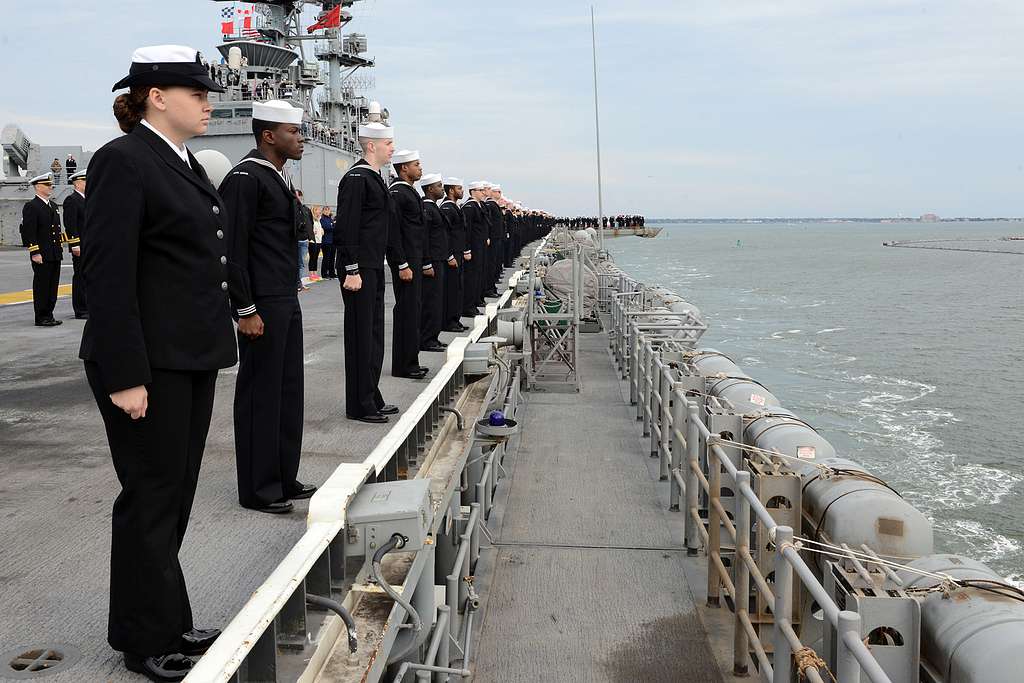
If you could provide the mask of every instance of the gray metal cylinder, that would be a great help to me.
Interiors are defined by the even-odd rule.
[[[723,375],[722,379],[710,383],[708,389],[711,394],[727,400],[740,412],[748,413],[766,409],[773,409],[781,404],[779,399],[744,372],[729,358],[713,349],[702,349],[691,360],[692,365],[704,377],[711,378],[717,375]]]
[[[768,450],[776,450],[783,454],[800,460],[788,460],[788,464],[802,476],[815,474],[818,470],[814,465],[822,460],[836,457],[835,449],[828,441],[792,412],[780,407],[772,407],[765,415],[751,421],[746,425],[744,433],[744,443]]]
[[[745,427],[744,442],[758,448],[778,452],[796,458],[788,460],[790,467],[800,474],[803,481],[802,508],[809,525],[808,534],[817,534],[818,538],[838,545],[844,543],[855,549],[866,544],[881,555],[897,559],[916,558],[934,552],[934,538],[931,522],[920,512],[883,484],[855,474],[822,476],[819,465],[868,475],[867,470],[857,463],[837,457],[834,446],[789,410],[772,407],[771,414],[751,421]],[[819,563],[823,565],[824,558],[819,555]]]
[[[808,533],[837,545],[844,543],[857,550],[863,543],[883,557],[903,561],[931,554],[934,550],[934,536],[931,521],[887,486],[854,474],[835,474],[826,478],[816,472],[804,476],[803,509],[810,528]],[[841,458],[829,458],[818,463],[833,468],[869,474],[861,465]]]
[[[704,348],[695,351],[691,359],[692,365],[699,371],[702,376],[711,376],[720,373],[731,376],[741,376],[748,377],[731,358],[712,348]]]
[[[940,674],[941,680],[951,683],[1018,683],[1024,679],[1024,602],[992,593],[978,588],[956,588],[949,593],[935,592],[929,594],[921,601],[922,635],[922,657],[929,667]],[[950,575],[958,579],[978,579],[1003,582],[1004,578],[980,562],[949,554],[940,554],[922,558],[910,564],[914,568]],[[909,587],[931,587],[938,583],[937,579],[903,571],[899,576]]]

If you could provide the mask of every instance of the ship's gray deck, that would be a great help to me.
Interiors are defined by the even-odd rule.
[[[494,568],[481,593],[486,599],[478,641],[474,644],[476,681],[690,681],[702,683],[723,680],[687,580],[682,515],[667,512],[667,484],[658,482],[657,461],[648,457],[647,438],[641,442],[634,409],[629,406],[608,355],[605,334],[581,335],[579,362],[584,383],[582,393],[555,391],[529,393],[520,446],[514,462],[494,546],[481,560]]]
[[[58,328],[34,328],[31,303],[0,307],[0,455],[3,477],[0,483],[0,650],[64,642],[81,651],[82,659],[66,672],[45,677],[52,682],[143,680],[123,669],[119,657],[105,642],[111,504],[119,489],[109,458],[103,427],[77,355],[83,322],[73,318],[69,298],[62,298],[54,313],[66,322]],[[197,626],[225,626],[305,530],[305,501],[298,502],[296,512],[287,516],[266,515],[241,509],[237,504],[231,408],[236,368],[220,373],[213,419],[197,495],[182,556]],[[343,385],[342,301],[337,280],[318,284],[299,296],[303,309],[305,344],[305,425],[300,480],[319,485],[339,463],[361,461],[384,434],[387,427],[350,422],[344,418]],[[31,273],[24,250],[0,250],[0,292],[30,288]],[[381,388],[387,401],[407,407],[426,382],[391,378],[389,349]],[[422,353],[421,364],[439,368],[443,354]],[[387,287],[386,344],[390,348],[391,290]],[[0,662],[0,679],[4,679],[8,661]],[[70,269],[64,269],[62,281],[70,281]]]

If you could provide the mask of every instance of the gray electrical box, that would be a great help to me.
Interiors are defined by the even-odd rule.
[[[465,374],[474,375],[481,375],[489,373],[488,361],[491,357],[492,351],[492,344],[478,342],[467,345],[464,353],[463,364],[463,370]]]
[[[403,551],[419,550],[424,544],[432,518],[429,490],[429,479],[416,479],[364,485],[347,509],[347,554],[351,556],[360,555],[372,555],[375,550],[388,541],[393,534],[398,533],[409,539]]]

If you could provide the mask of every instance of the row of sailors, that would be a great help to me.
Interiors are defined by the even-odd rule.
[[[614,216],[605,216],[601,218],[590,216],[561,217],[557,219],[559,223],[566,225],[573,229],[578,229],[591,227],[596,228],[600,225],[605,228],[623,228],[644,227],[645,223],[645,217],[641,215],[627,215],[622,214]]]
[[[393,128],[378,122],[360,126],[359,139],[364,155],[345,175],[339,185],[336,234],[337,270],[344,275],[346,370],[346,414],[350,419],[372,423],[385,423],[398,409],[385,402],[378,388],[383,360],[383,268],[386,261],[390,269],[396,303],[393,310],[392,375],[419,380],[428,372],[419,362],[419,351],[444,351],[439,335],[441,331],[466,331],[460,317],[477,315],[487,296],[498,296],[496,285],[504,268],[510,266],[525,244],[540,236],[548,220],[542,214],[503,207],[501,186],[484,181],[466,182],[436,173],[424,174],[418,150],[394,151]],[[390,162],[397,179],[386,188],[379,172]]]
[[[207,130],[211,110],[207,92],[222,92],[195,49],[167,44],[135,50],[128,75],[116,83],[114,114],[126,134],[104,145],[92,158],[80,249],[89,310],[79,353],[102,420],[121,491],[113,505],[108,643],[123,654],[126,667],[159,681],[181,681],[221,632],[195,627],[178,555],[187,528],[211,418],[218,370],[239,364],[233,410],[239,503],[246,508],[276,514],[291,512],[293,500],[311,497],[317,488],[298,481],[303,425],[303,319],[295,285],[295,246],[305,215],[283,166],[303,156],[302,111],[281,100],[253,104],[255,146],[216,187],[184,143]],[[416,360],[420,348],[437,349],[437,328],[463,328],[456,313],[475,315],[486,294],[493,294],[501,269],[526,243],[549,232],[555,219],[539,212],[502,211],[497,187],[422,174],[418,153],[394,154],[394,130],[377,122],[358,129],[363,157],[347,171],[339,183],[335,240],[344,309],[346,412],[351,419],[381,423],[401,409],[384,401],[378,386],[384,358],[384,259],[390,264],[396,301],[392,374],[416,378],[426,373]],[[56,227],[47,202],[41,201],[31,252],[34,269]],[[380,171],[392,161],[399,179],[388,188]]]

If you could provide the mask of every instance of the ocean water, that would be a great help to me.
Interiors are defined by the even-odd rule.
[[[1019,255],[882,247],[882,241],[928,239],[982,239],[1024,234],[1024,223],[983,223],[960,224],[666,224],[657,239],[619,238],[605,242],[617,263],[646,283],[666,285],[701,308],[710,326],[700,345],[721,350],[780,397],[782,404],[813,424],[844,456],[860,463],[885,480],[934,521],[937,550],[960,553],[980,560],[1015,581],[1024,581],[1024,257]],[[998,242],[972,242],[968,247],[1001,248]]]

